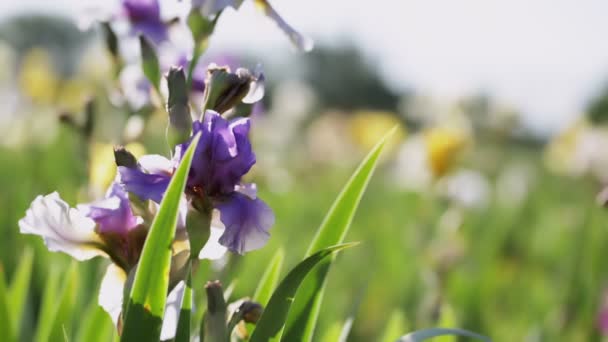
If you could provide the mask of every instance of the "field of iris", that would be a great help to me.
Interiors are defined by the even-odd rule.
[[[608,238],[605,232],[608,215],[594,202],[598,186],[586,180],[552,175],[539,162],[540,150],[495,146],[496,152],[505,156],[505,167],[513,155],[534,165],[535,180],[525,200],[514,206],[495,198],[483,209],[457,209],[430,193],[414,193],[396,189],[386,174],[389,158],[374,177],[356,215],[346,241],[360,241],[361,245],[342,253],[331,270],[319,323],[318,336],[332,342],[347,319],[354,318],[350,341],[364,341],[388,335],[387,342],[405,331],[437,325],[460,326],[492,336],[496,340],[594,340],[599,338],[597,319],[605,294],[606,271],[604,265],[608,251]],[[20,235],[17,224],[34,196],[60,188],[67,201],[74,201],[87,178],[74,146],[77,138],[70,130],[63,130],[57,140],[46,146],[4,150],[1,154],[1,183],[2,271],[13,292],[24,292],[23,308],[6,313],[17,320],[21,339],[61,340],[65,334],[69,340],[105,341],[114,330],[108,316],[97,305],[97,289],[107,261],[100,260],[78,263],[63,254],[48,252],[39,238]],[[286,251],[282,274],[300,260],[331,202],[355,165],[302,172],[294,186],[283,194],[264,191],[264,195],[278,218],[267,247],[244,257],[231,257],[225,269],[218,273],[210,270],[203,276],[208,279],[218,278],[234,285],[233,298],[251,296],[272,255],[281,247]],[[456,231],[440,227],[448,210],[460,212],[461,224]],[[33,264],[31,282],[19,283],[27,264]],[[13,295],[5,300],[19,300]]]
[[[238,12],[242,1],[193,1],[173,18],[164,18],[157,0],[123,0],[114,14],[94,20],[90,29],[53,16],[24,16],[0,25],[0,46],[0,63],[15,67],[0,74],[0,182],[0,330],[1,341],[256,341],[420,341],[434,337],[442,341],[598,341],[608,335],[608,209],[608,191],[601,192],[608,179],[606,93],[589,106],[588,112],[556,136],[535,136],[521,123],[515,110],[482,94],[450,101],[409,90],[399,94],[386,85],[374,63],[368,63],[354,47],[313,47],[313,41],[290,26],[266,0],[255,0],[265,19],[275,23],[301,55],[291,58],[292,66],[263,69],[242,56],[206,53],[224,10]]]

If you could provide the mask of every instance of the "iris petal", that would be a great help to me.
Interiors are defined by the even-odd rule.
[[[95,231],[96,224],[91,218],[87,217],[80,211],[74,208],[70,208],[68,204],[60,198],[57,191],[45,196],[39,196],[33,201],[24,218],[19,221],[20,233],[38,235],[42,237],[47,247],[51,251],[60,251],[70,255],[78,260],[85,260],[90,259],[96,256],[107,256],[98,247],[102,245],[102,241]]]
[[[275,219],[272,211],[260,198],[252,199],[240,193],[236,192],[216,204],[216,208],[220,211],[220,219],[225,227],[224,233],[220,238],[218,242],[232,251],[241,254],[263,247],[266,243],[270,236],[268,231],[273,224]]]

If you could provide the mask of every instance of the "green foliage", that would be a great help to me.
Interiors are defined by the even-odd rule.
[[[382,342],[394,342],[402,335],[403,331],[407,331],[406,319],[402,312],[396,309],[390,316],[387,322],[386,326],[382,335],[379,341]]]
[[[160,95],[160,83],[162,75],[158,58],[153,46],[143,35],[139,37],[142,61],[142,69],[144,74],[153,86],[158,92]]]
[[[356,245],[357,243],[348,243],[325,248],[319,251],[305,259],[294,268],[288,274],[278,286],[269,301],[251,337],[250,341],[255,342],[268,341],[269,339],[278,337],[285,321],[293,300],[293,298],[298,288],[310,271],[322,261],[336,252]]]
[[[259,282],[253,297],[254,300],[264,306],[266,305],[278,283],[281,269],[285,255],[284,249],[280,248],[274,255]]]
[[[364,192],[370,180],[387,138],[393,134],[394,130],[384,137],[370,152],[351,177],[335,201],[317,232],[308,250],[307,255],[329,246],[342,243],[354,216]],[[323,295],[325,281],[331,262],[331,258],[320,264],[305,281],[294,300],[294,307],[290,314],[285,330],[284,337],[286,341],[303,340],[311,340],[317,319]]]
[[[489,338],[472,332],[460,329],[438,328],[432,328],[418,331],[410,333],[401,337],[397,342],[420,342],[425,340],[442,336],[460,336],[467,337],[480,340],[486,342],[492,342]]]
[[[136,272],[126,312],[124,329],[121,341],[155,341],[159,339],[169,282],[169,273],[172,253],[171,244],[174,238],[177,224],[179,205],[185,186],[193,154],[200,136],[200,134],[194,137],[179,166],[173,175],[147,236]]]

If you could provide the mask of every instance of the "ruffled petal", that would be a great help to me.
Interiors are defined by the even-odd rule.
[[[167,298],[161,331],[161,335],[160,339],[163,341],[173,339],[175,336],[178,323],[185,287],[184,281],[180,281],[173,289],[169,294]]]
[[[124,187],[126,191],[133,193],[143,200],[147,200],[149,199],[155,202],[160,203],[172,176],[165,174],[157,174],[147,173],[138,168],[130,168],[119,165],[118,170],[120,176],[118,182]]]
[[[262,71],[261,65],[258,65],[254,72],[254,80],[250,83],[250,87],[248,92],[246,96],[242,100],[243,103],[251,104],[255,103],[259,101],[264,97],[265,91],[265,77]]]
[[[215,111],[207,110],[202,121],[194,121],[193,126],[193,135],[202,132],[193,160],[188,181],[188,187],[200,187],[205,190],[206,194],[211,197],[230,194],[234,191],[235,186],[239,183],[242,176],[246,174],[255,163],[256,159],[248,136],[250,127],[250,119],[244,118],[228,121]],[[189,142],[177,146],[175,156],[179,158],[189,145]]]
[[[124,270],[114,264],[110,264],[105,273],[100,286],[98,301],[99,305],[110,315],[115,326],[117,326],[122,308],[123,298],[123,291],[127,276]]]
[[[220,219],[225,227],[224,233],[219,240],[220,244],[226,247],[232,251],[240,254],[263,247],[266,243],[270,235],[268,231],[274,223],[274,215],[272,211],[260,198],[252,199],[240,193],[235,192],[224,200],[217,202],[216,207],[220,212]]]
[[[117,233],[121,235],[126,235],[130,230],[143,222],[142,218],[133,215],[127,194],[121,186],[117,183],[113,183],[110,187],[104,199],[90,204],[78,205],[77,207],[83,214],[92,219],[99,225],[99,234],[110,233]]]
[[[245,195],[251,199],[253,200],[257,198],[257,185],[254,183],[243,183],[241,184],[240,184],[235,187],[235,191],[236,191]]]
[[[57,191],[45,196],[39,196],[33,201],[24,218],[19,221],[20,233],[38,235],[42,237],[47,247],[51,251],[60,251],[70,255],[78,260],[85,260],[90,259],[96,256],[106,256],[106,254],[98,248],[104,244],[95,231],[96,225],[94,221],[75,208],[70,208],[68,204],[60,198]]]
[[[173,161],[170,160],[160,155],[155,154],[151,155],[145,155],[139,158],[138,163],[143,169],[149,173],[154,174],[171,174],[176,166]]]

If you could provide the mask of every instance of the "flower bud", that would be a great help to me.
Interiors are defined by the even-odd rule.
[[[211,65],[208,70],[204,100],[204,110],[213,109],[219,113],[223,113],[240,103],[242,99],[250,103],[257,101],[262,97],[264,92],[262,83],[264,79],[263,75],[260,73],[256,75],[252,74],[249,70],[242,68],[237,69],[235,73],[230,72],[228,68]]]
[[[169,93],[167,108],[169,115],[169,121],[166,134],[167,141],[171,149],[178,144],[185,142],[191,136],[192,119],[188,100],[188,96],[185,73],[181,67],[176,68],[172,67],[168,73],[167,78]]]
[[[158,57],[151,42],[146,38],[142,34],[139,38],[141,52],[143,73],[158,91],[161,78],[161,74]]]
[[[115,162],[117,166],[124,166],[129,168],[133,168],[137,167],[137,162],[136,158],[132,153],[128,151],[122,146],[115,146],[114,149],[114,154]]]
[[[206,284],[205,288],[207,296],[207,311],[203,320],[204,328],[204,341],[224,341],[227,337],[226,314],[227,306],[224,297],[224,295],[220,281],[211,281]]]

